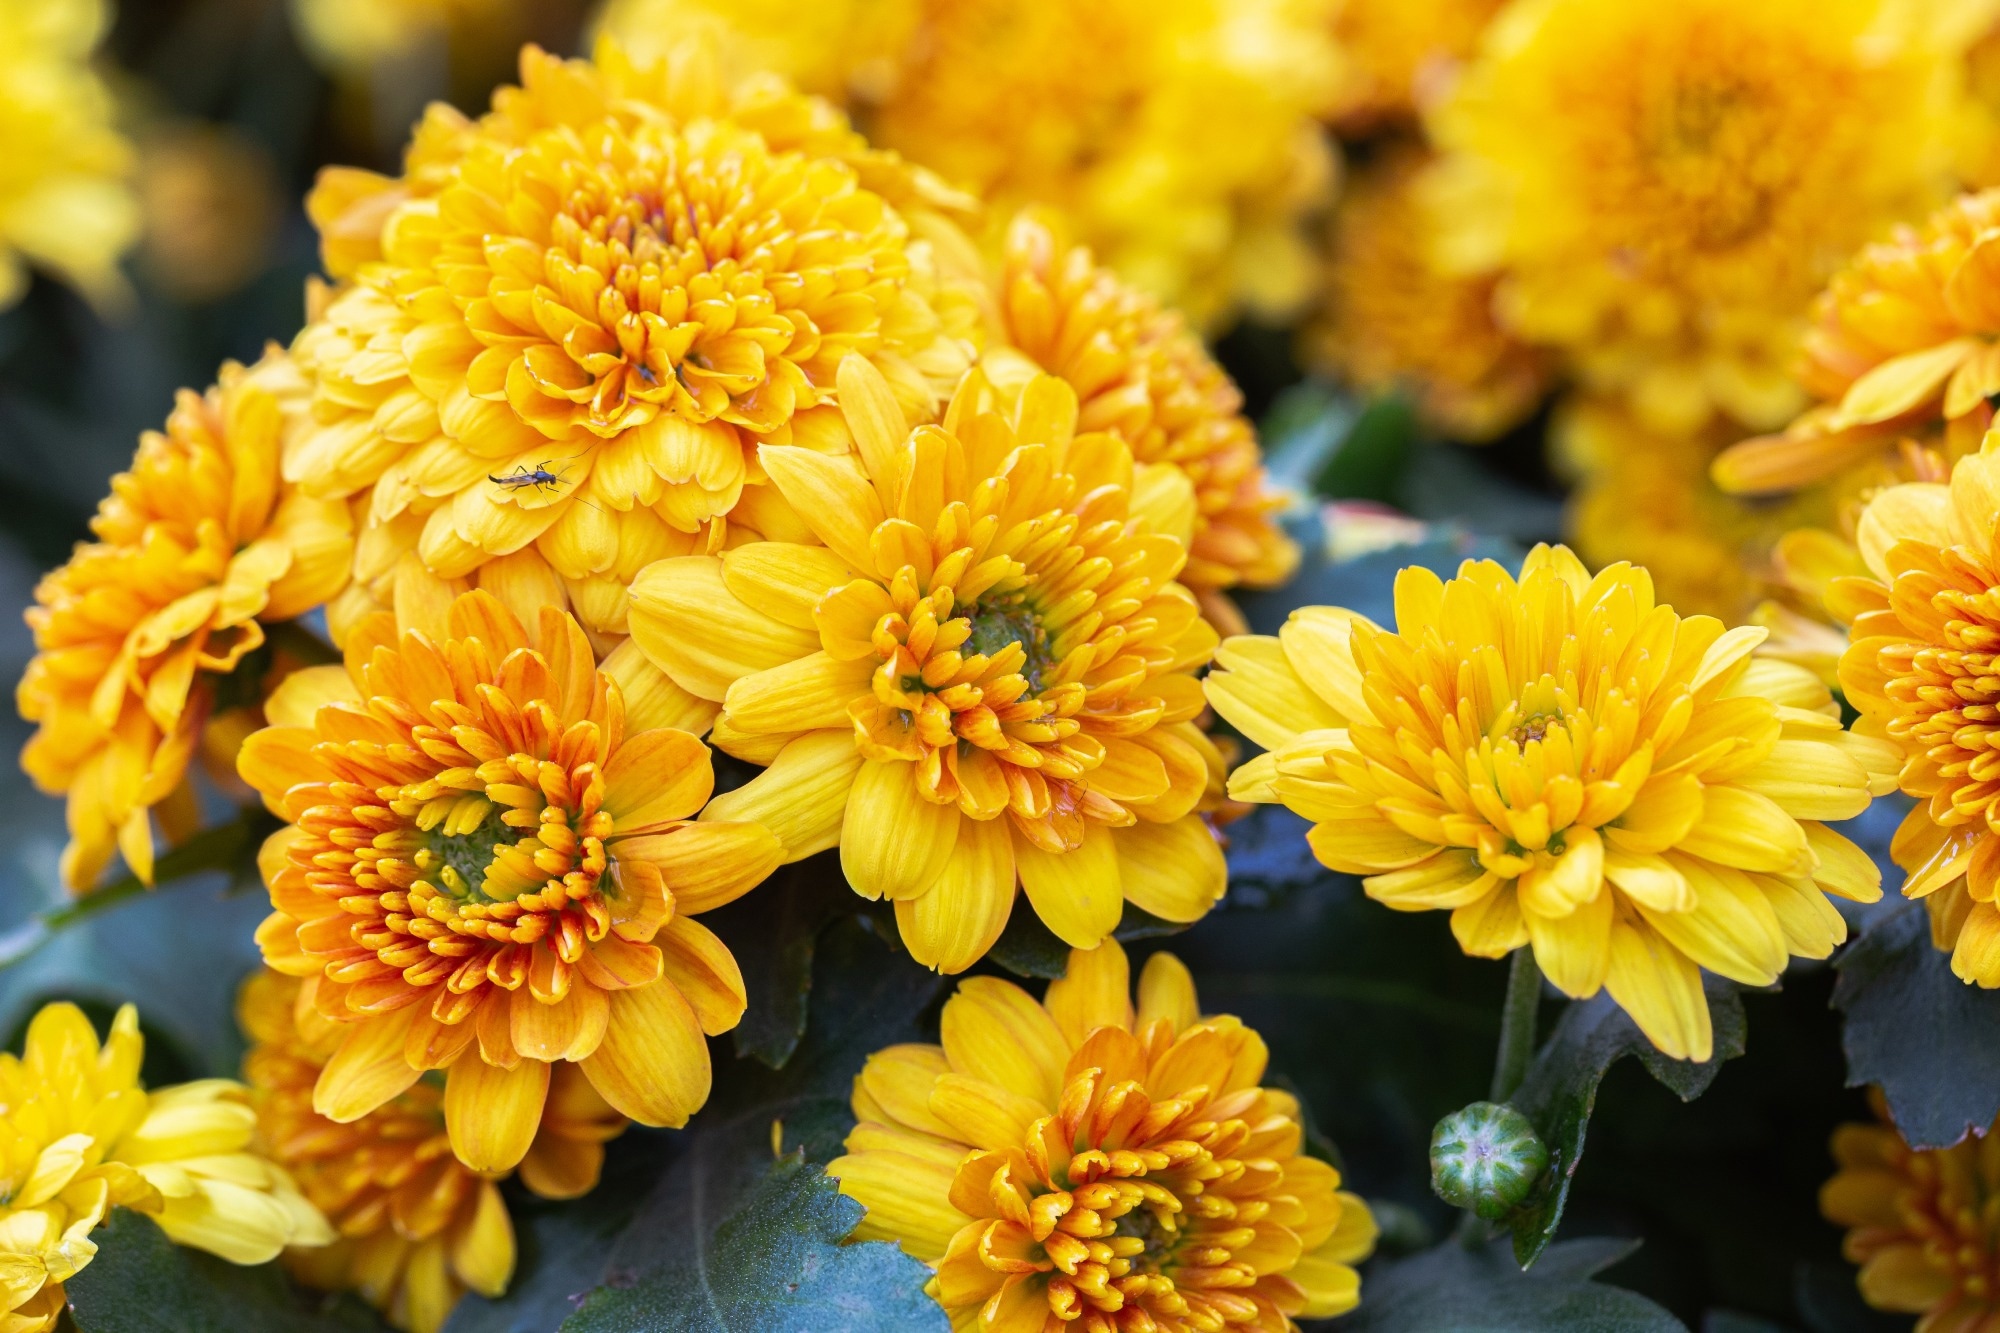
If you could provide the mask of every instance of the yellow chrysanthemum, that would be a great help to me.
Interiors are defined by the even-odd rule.
[[[1445,157],[1433,182],[1441,256],[1454,271],[1498,273],[1501,317],[1522,337],[1562,349],[1592,386],[1625,393],[1653,428],[1688,431],[1719,411],[1755,428],[1779,425],[1802,406],[1788,371],[1806,303],[1844,256],[1890,222],[1930,205],[1948,187],[1960,50],[1942,32],[1948,25],[1920,0],[1689,0],[1660,6],[1601,0],[1514,0],[1490,25],[1479,53],[1431,123]]]
[[[1487,23],[1506,0],[1335,0],[1331,26],[1340,63],[1329,118],[1343,134],[1359,135],[1411,119],[1447,89],[1462,62],[1472,54]]]
[[[713,735],[718,748],[770,767],[703,813],[767,824],[793,860],[838,845],[849,884],[867,898],[893,900],[904,940],[920,963],[954,973],[977,961],[1004,928],[1019,884],[1054,934],[1079,947],[1095,946],[1119,923],[1124,900],[1172,921],[1197,920],[1224,892],[1223,856],[1197,808],[1220,756],[1192,722],[1203,706],[1195,673],[1216,643],[1191,594],[1173,580],[1187,558],[1184,544],[1132,517],[1130,450],[1109,434],[1076,435],[1077,399],[1066,383],[1044,376],[1027,383],[1006,415],[978,370],[966,376],[942,425],[906,434],[888,386],[858,357],[841,368],[840,397],[859,456],[765,445],[761,463],[810,529],[813,543],[769,542],[651,565],[633,587],[633,640],[688,692],[724,705]]]
[[[1865,853],[1820,821],[1851,818],[1893,785],[1893,761],[1879,742],[1846,734],[1829,691],[1804,667],[1751,656],[1765,633],[1658,605],[1646,572],[1617,564],[1592,577],[1566,548],[1540,546],[1529,554],[1518,581],[1493,562],[1466,563],[1448,584],[1421,566],[1404,569],[1395,583],[1396,632],[1334,607],[1295,611],[1280,636],[1228,639],[1206,684],[1215,709],[1267,751],[1231,776],[1232,796],[1283,804],[1316,821],[1308,840],[1324,865],[1364,878],[1366,893],[1396,910],[1451,909],[1453,931],[1466,953],[1498,958],[1525,944],[1557,988],[1578,999],[1606,988],[1658,1048],[1673,1058],[1707,1060],[1713,1043],[1700,968],[1758,987],[1776,981],[1790,955],[1825,958],[1847,933],[1826,893],[1868,902],[1879,896],[1879,875]]]
[[[490,114],[475,124],[436,108],[420,128],[401,183],[350,171],[324,175],[308,206],[321,224],[330,271],[354,279],[299,336],[294,353],[316,386],[310,411],[286,457],[286,474],[320,495],[349,496],[372,486],[371,524],[422,515],[418,553],[441,578],[465,578],[486,560],[533,545],[572,587],[576,609],[595,630],[623,632],[624,587],[642,564],[705,546],[707,529],[762,480],[754,461],[758,441],[848,447],[830,397],[835,366],[848,354],[864,355],[889,375],[912,422],[928,419],[967,363],[968,344],[946,326],[949,312],[969,331],[975,305],[941,285],[933,236],[965,248],[924,199],[925,181],[866,148],[831,108],[758,78],[724,92],[704,49],[683,47],[653,65],[636,66],[608,45],[595,65],[524,51],[521,87],[501,89]]]
[[[268,963],[304,981],[312,1006],[346,1030],[315,1084],[313,1110],[343,1125],[369,1115],[433,1070],[444,1070],[443,1114],[455,1154],[476,1171],[506,1171],[524,1160],[541,1122],[556,1063],[575,1062],[611,1106],[644,1125],[679,1125],[707,1099],[711,1074],[705,1036],[734,1028],[746,1005],[742,979],[726,946],[688,916],[740,896],[780,862],[777,839],[756,824],[690,821],[713,787],[708,750],[693,736],[628,715],[626,695],[572,618],[543,607],[533,634],[494,595],[480,590],[425,609],[416,622],[378,614],[349,633],[346,665],[294,673],[265,706],[273,725],[244,742],[240,773],[291,826],[271,838],[262,861],[275,912],[257,933]]]
[[[1547,360],[1503,329],[1494,317],[1494,279],[1489,275],[1447,274],[1434,261],[1430,219],[1415,189],[1429,158],[1418,149],[1401,146],[1386,149],[1355,176],[1342,197],[1330,227],[1326,289],[1318,315],[1301,340],[1304,356],[1316,368],[1370,394],[1394,390],[1407,394],[1429,428],[1462,440],[1485,441],[1504,433],[1532,412],[1549,384]]]
[[[982,976],[962,982],[942,1013],[942,1044],[894,1046],[872,1055],[855,1081],[852,1107],[859,1122],[828,1171],[868,1210],[855,1235],[895,1241],[936,1270],[927,1289],[964,1333],[1226,1333],[1297,1333],[1292,1317],[1325,1318],[1353,1309],[1360,1295],[1356,1265],[1372,1251],[1377,1228],[1364,1202],[1341,1189],[1338,1170],[1302,1152],[1302,1114],[1296,1096],[1259,1085],[1268,1059],[1263,1039],[1232,1016],[1201,1016],[1189,972],[1170,954],[1155,954],[1142,972],[1134,1007],[1126,956],[1114,940],[1094,950],[1077,950],[1041,1005],[1011,982]]]
[[[1314,266],[1304,232],[1307,218],[1329,195],[1335,163],[1313,117],[1326,102],[1334,66],[1322,0],[1064,0],[928,0],[918,40],[893,89],[862,116],[872,138],[982,195],[1001,218],[1023,205],[1050,205],[1064,216],[1075,236],[1125,279],[1184,312],[1200,327],[1214,328],[1243,306],[1272,317],[1288,313],[1311,294]]]
[[[139,211],[129,183],[133,150],[114,125],[116,108],[111,93],[86,62],[110,22],[110,6],[103,0],[28,0],[0,10],[0,143],[6,144],[5,165],[0,167],[0,309],[17,301],[28,285],[28,264],[47,269],[102,303],[128,294],[117,262],[140,234]]]
[[[67,795],[70,843],[63,856],[63,877],[74,890],[89,889],[117,850],[138,876],[150,880],[155,852],[149,811],[180,788],[212,703],[215,678],[231,671],[264,642],[263,623],[291,619],[328,600],[346,580],[353,540],[345,507],[300,493],[279,479],[281,398],[297,394],[297,377],[280,353],[247,370],[230,363],[206,395],[183,391],[163,433],[145,433],[130,471],[117,475],[91,526],[97,540],[79,545],[69,563],[43,578],[27,616],[38,650],[16,692],[21,715],[39,727],[22,754],[23,767],[44,791]]]
[[[1814,305],[1812,324],[1804,338],[1798,378],[1818,402],[1781,433],[1742,442],[1727,450],[1716,462],[1715,479],[1724,489],[1748,493],[1780,491],[1826,480],[1842,470],[1880,457],[1898,440],[1919,437],[1956,458],[1975,449],[1994,416],[1986,395],[2000,390],[2000,189],[1960,197],[1931,216],[1921,229],[1901,226],[1890,241],[1869,245],[1829,283]]]
[[[1900,789],[1918,799],[1893,838],[1890,853],[1907,875],[1903,893],[1927,901],[1936,946],[1953,951],[1952,968],[1962,979],[1987,987],[2000,986],[2000,811],[1991,755],[2000,694],[1989,671],[2000,627],[2000,455],[1984,452],[1958,461],[1948,483],[1915,482],[1886,489],[1871,499],[1857,526],[1857,544],[1867,574],[1834,579],[1828,593],[1829,608],[1850,627],[1851,644],[1840,661],[1839,677],[1849,703],[1862,713],[1854,730],[1888,744],[1901,762]]]
[[[1974,1333],[2000,1321],[2000,1251],[1992,1232],[1993,1199],[2000,1196],[2000,1137],[1990,1128],[1943,1150],[1912,1150],[1889,1119],[1877,1097],[1878,1124],[1845,1123],[1834,1132],[1830,1147],[1840,1169],[1820,1190],[1820,1211],[1829,1221],[1849,1229],[1842,1244],[1846,1259],[1859,1265],[1858,1286],[1867,1304],[1887,1312],[1918,1315],[1914,1333]]]
[[[1002,387],[1017,388],[1039,370],[1066,381],[1079,397],[1079,429],[1112,432],[1127,443],[1141,468],[1163,465],[1178,468],[1192,484],[1195,504],[1189,558],[1180,581],[1201,595],[1212,618],[1226,624],[1241,620],[1215,593],[1239,585],[1272,587],[1296,568],[1300,552],[1271,518],[1284,501],[1268,489],[1254,427],[1243,415],[1241,393],[1178,317],[1095,263],[1087,248],[1064,246],[1045,222],[1024,213],[1010,224],[997,304],[998,336],[1007,346],[987,352],[981,362],[989,378]]]
[[[238,1020],[253,1044],[243,1063],[262,1142],[272,1159],[293,1173],[304,1196],[328,1216],[340,1239],[329,1245],[287,1250],[286,1265],[305,1283],[326,1290],[356,1289],[407,1333],[436,1333],[466,1290],[495,1298],[506,1289],[517,1258],[512,1224],[494,1176],[471,1171],[454,1157],[445,1131],[441,1088],[423,1080],[351,1124],[333,1122],[313,1110],[313,1090],[321,1071],[340,1043],[343,1029],[303,1002],[298,980],[265,970],[247,979],[238,997]],[[562,1065],[556,1071],[540,1130],[519,1169],[524,1184],[547,1198],[576,1198],[596,1185],[606,1142],[626,1125],[572,1065]]]
[[[714,42],[724,57],[725,68],[747,73],[766,71],[778,73],[808,93],[841,101],[851,95],[864,100],[881,96],[894,87],[922,16],[922,0],[824,0],[804,7],[791,0],[607,0],[598,21],[600,28],[638,58],[652,57],[693,36]]]
[[[1730,625],[1741,623],[1778,580],[1771,552],[1784,533],[1800,526],[1829,522],[1833,509],[1829,495],[1811,492],[1779,504],[1752,504],[1720,492],[1710,477],[1710,464],[1729,432],[1718,424],[1689,436],[1652,431],[1619,399],[1577,394],[1559,406],[1550,428],[1551,450],[1574,479],[1565,526],[1578,555],[1592,568],[1624,560],[1649,570],[1659,598],[1684,612],[1715,616]]]
[[[22,1056],[0,1052],[0,1327],[11,1333],[41,1333],[54,1328],[66,1304],[62,1284],[88,1264],[97,1250],[89,1236],[115,1205],[149,1214],[170,1239],[245,1265],[267,1262],[288,1245],[320,1245],[334,1238],[326,1221],[280,1168],[250,1150],[256,1118],[240,1085],[215,1078],[147,1092],[138,1081],[144,1046],[134,1006],[123,1006],[102,1045],[84,1014],[71,1003],[46,1005],[30,1023]]]

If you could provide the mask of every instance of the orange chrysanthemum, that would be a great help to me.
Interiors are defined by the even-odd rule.
[[[1343,194],[1331,225],[1327,283],[1319,316],[1303,338],[1304,355],[1317,367],[1370,394],[1393,390],[1408,394],[1428,426],[1460,440],[1483,441],[1504,433],[1534,410],[1550,382],[1549,362],[1501,327],[1494,315],[1495,283],[1491,276],[1446,274],[1432,261],[1430,220],[1416,190],[1429,158],[1419,150],[1391,147],[1357,173]]]
[[[998,304],[999,336],[1029,364],[1000,350],[987,353],[982,364],[995,383],[1016,388],[1038,370],[1068,382],[1079,398],[1079,429],[1114,433],[1130,446],[1136,464],[1177,467],[1193,485],[1195,508],[1188,562],[1180,578],[1217,612],[1235,619],[1213,594],[1233,586],[1269,587],[1283,580],[1297,564],[1299,552],[1270,516],[1284,502],[1268,490],[1254,427],[1243,415],[1241,393],[1178,316],[1095,263],[1087,248],[1064,246],[1046,223],[1025,213],[1014,219],[1008,234]]]
[[[912,421],[928,419],[966,364],[972,306],[939,277],[937,238],[964,270],[963,241],[929,204],[943,192],[864,145],[832,108],[757,79],[725,92],[701,50],[684,48],[642,69],[608,45],[595,65],[524,51],[521,87],[500,90],[491,113],[474,124],[437,109],[420,129],[402,182],[347,171],[325,175],[308,206],[322,227],[329,270],[353,280],[300,335],[295,353],[316,384],[310,413],[286,459],[286,473],[320,494],[347,496],[372,486],[371,523],[423,515],[417,551],[441,578],[463,578],[488,559],[534,545],[574,591],[576,609],[595,630],[623,631],[623,587],[645,562],[706,547],[701,533],[762,479],[754,458],[758,441],[845,447],[829,389],[839,360],[859,353],[886,373]]]
[[[719,748],[770,767],[711,805],[705,816],[754,819],[777,831],[791,860],[838,845],[849,882],[866,897],[892,899],[910,951],[925,965],[958,972],[980,957],[1004,928],[1019,884],[1054,933],[1081,948],[1098,944],[1119,922],[1124,900],[1176,922],[1197,920],[1224,891],[1221,851],[1197,810],[1220,756],[1192,722],[1203,706],[1193,672],[1206,662],[1217,637],[1177,582],[1186,548],[1133,516],[1130,450],[1109,434],[1076,435],[1077,399],[1066,383],[1044,376],[1025,384],[1006,411],[979,371],[967,375],[943,423],[906,434],[887,385],[856,357],[840,371],[841,405],[861,449],[852,457],[766,445],[762,462],[819,544],[772,542],[651,565],[633,587],[634,641],[689,693],[723,703],[713,737]]]
[[[1302,1153],[1302,1114],[1295,1096],[1259,1085],[1268,1058],[1263,1039],[1232,1016],[1201,1017],[1188,971],[1168,953],[1149,959],[1132,1005],[1127,958],[1114,940],[1093,951],[1077,950],[1041,1005],[1009,981],[980,977],[965,981],[944,1008],[941,1046],[904,1045],[874,1053],[854,1083],[853,1108],[859,1122],[829,1172],[868,1209],[856,1237],[892,1239],[937,1270],[927,1289],[965,1333],[1297,1333],[1291,1316],[1323,1318],[1351,1310],[1360,1296],[1355,1265],[1371,1251],[1377,1228],[1364,1203],[1343,1190],[1336,1169]]]
[[[305,980],[311,1005],[347,1031],[317,1080],[313,1109],[340,1124],[359,1119],[410,1087],[426,1070],[446,1070],[442,1113],[457,1156],[474,1170],[505,1171],[523,1160],[539,1127],[555,1064],[574,1061],[611,1106],[645,1125],[679,1125],[706,1100],[711,1076],[705,1036],[733,1028],[746,1005],[741,978],[725,945],[687,916],[741,895],[780,861],[777,839],[754,823],[689,823],[713,787],[708,751],[693,735],[665,728],[627,733],[624,695],[572,618],[544,607],[533,634],[491,594],[473,591],[413,623],[379,614],[349,634],[346,665],[294,673],[266,705],[274,724],[244,743],[239,770],[289,824],[266,845],[263,867],[275,910],[257,936],[271,966]]]
[[[151,880],[154,851],[151,810],[179,791],[211,707],[215,679],[234,670],[265,641],[263,624],[297,617],[337,593],[345,581],[353,541],[345,507],[305,495],[279,480],[281,398],[297,395],[296,376],[280,354],[248,370],[231,362],[206,394],[183,391],[163,433],[145,433],[130,471],[117,475],[91,526],[97,540],[79,545],[70,562],[42,579],[27,615],[39,650],[16,691],[20,712],[39,728],[22,753],[22,765],[44,791],[67,795],[71,840],[63,856],[63,878],[76,891],[93,887],[116,850],[139,877]]]
[[[1744,441],[1725,452],[1715,463],[1716,480],[1727,490],[1752,493],[1783,490],[1824,480],[1858,463],[1881,457],[1898,440],[1914,436],[1937,442],[1954,458],[1974,449],[1994,417],[1987,395],[2000,389],[2000,189],[1964,195],[1932,215],[1921,229],[1899,225],[1892,240],[1865,247],[1815,301],[1813,323],[1804,338],[1799,379],[1819,402],[1780,434]]]
[[[331,1245],[287,1250],[287,1265],[302,1281],[325,1290],[356,1289],[408,1333],[436,1333],[466,1289],[494,1298],[504,1291],[515,1265],[515,1240],[507,1210],[493,1177],[472,1171],[454,1158],[444,1126],[441,1088],[421,1080],[376,1110],[347,1125],[330,1121],[313,1109],[313,1090],[321,1070],[341,1042],[342,1030],[301,1001],[299,981],[265,970],[246,981],[238,997],[238,1021],[253,1044],[243,1063],[262,1141],[273,1160],[290,1171],[307,1199],[326,1214],[341,1238]],[[576,1198],[597,1183],[605,1142],[625,1125],[571,1065],[558,1068],[539,1132],[519,1169],[524,1184],[547,1198]]]

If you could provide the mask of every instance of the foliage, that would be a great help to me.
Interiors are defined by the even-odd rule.
[[[1455,1333],[1683,1333],[1684,1324],[1644,1297],[1591,1279],[1633,1252],[1635,1243],[1604,1240],[1573,1240],[1551,1247],[1535,1270],[1523,1273],[1500,1242],[1471,1249],[1452,1240],[1422,1255],[1378,1270],[1371,1280],[1367,1302],[1341,1326],[1346,1333],[1423,1333],[1450,1328]]]

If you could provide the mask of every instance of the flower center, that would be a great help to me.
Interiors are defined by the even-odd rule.
[[[1993,827],[2000,798],[2000,752],[1993,744],[2000,736],[2000,590],[1989,588],[1977,593],[1947,588],[1928,599],[1943,623],[1942,643],[1905,642],[1884,647],[1879,660],[1888,678],[1884,693],[1898,711],[1887,723],[1889,736],[1926,761],[1951,795],[1948,813],[1933,804],[1933,816],[1943,825],[1964,825],[1983,819]],[[1942,552],[1948,570],[1960,562],[1955,551]]]
[[[483,818],[465,832],[449,832],[449,823],[430,832],[428,846],[415,855],[414,864],[454,902],[490,903],[496,900],[485,892],[485,883],[499,848],[516,846],[520,835],[504,823],[499,809],[488,805]]]
[[[1515,726],[1506,734],[1518,746],[1525,747],[1528,743],[1542,741],[1551,728],[1563,725],[1563,719],[1559,714],[1545,713],[1536,713]]]
[[[1025,659],[1017,672],[1028,681],[1029,692],[1038,694],[1042,690],[1044,669],[1052,664],[1047,635],[1034,612],[1016,597],[976,607],[968,617],[971,632],[966,644],[972,652],[993,658],[1010,647],[1018,646]]]

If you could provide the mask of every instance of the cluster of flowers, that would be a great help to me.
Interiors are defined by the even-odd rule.
[[[1674,610],[1643,569],[1540,546],[1515,575],[1490,562],[1397,579],[1394,629],[1331,606],[1299,609],[1276,637],[1247,634],[1230,592],[1279,583],[1296,562],[1235,387],[1152,289],[1210,320],[1285,273],[1324,118],[1381,141],[1337,222],[1339,316],[1317,342],[1358,381],[1421,383],[1427,410],[1494,434],[1566,378],[1571,422],[1707,441],[1785,422],[1804,400],[1779,371],[1837,257],[1949,175],[1930,135],[1973,37],[1883,3],[1631,6],[1523,0],[1324,15],[1221,5],[1241,41],[1217,43],[1210,5],[1103,7],[1090,41],[1056,18],[1000,23],[980,5],[832,5],[792,43],[746,44],[718,8],[617,5],[594,61],[527,52],[483,117],[432,108],[396,177],[329,169],[308,201],[326,266],[297,339],[178,402],[29,612],[39,651],[19,689],[30,775],[69,803],[68,884],[89,893],[119,856],[140,879],[201,821],[197,774],[279,820],[259,859],[273,909],[241,1004],[247,1080],[140,1093],[132,1017],[101,1048],[78,1013],[51,1008],[0,1077],[6,1128],[0,1290],[21,1329],[48,1328],[110,1205],[150,1210],[175,1238],[366,1295],[402,1328],[435,1330],[462,1292],[503,1290],[515,1255],[500,1179],[557,1199],[587,1193],[625,1125],[684,1126],[710,1093],[709,1046],[747,1007],[737,962],[698,916],[753,891],[777,866],[826,852],[858,895],[889,903],[910,955],[946,974],[979,962],[1020,904],[1074,951],[1044,998],[976,976],[945,1006],[940,1044],[880,1051],[857,1076],[848,1153],[829,1168],[868,1210],[861,1236],[896,1240],[935,1269],[930,1291],[963,1328],[1284,1329],[1354,1306],[1374,1224],[1331,1167],[1305,1154],[1297,1101],[1263,1085],[1264,1043],[1233,1017],[1201,1015],[1186,969],[1155,954],[1133,989],[1115,931],[1127,907],[1187,924],[1225,894],[1219,827],[1242,802],[1283,803],[1311,821],[1314,854],[1396,911],[1444,910],[1464,951],[1494,958],[1525,948],[1565,995],[1608,993],[1667,1056],[1711,1057],[1702,971],[1758,986],[1845,940],[1832,897],[1877,898],[1875,865],[1832,827],[1896,788],[1919,797],[1894,847],[1960,976],[2000,986],[2000,457],[1983,452],[2000,325],[1999,204],[1973,194],[1834,277],[1803,336],[1816,409],[1720,456],[1718,476],[1743,489],[1848,484],[1847,524],[1785,542],[1786,598],[1754,626]],[[1879,1133],[1845,1138],[1828,1213],[1854,1225],[1870,1297],[1898,1309],[1981,1309],[1985,1280],[1911,1225],[1902,1190],[1954,1227],[1967,1185]],[[1223,72],[1282,102],[1317,48],[1269,41],[1290,28],[1346,34],[1339,97],[1268,104],[1286,150],[1262,159],[1202,110]],[[1440,65],[1413,30],[1444,14],[1465,68],[1417,141],[1410,120]],[[1011,151],[1054,117],[1092,143],[1088,168]],[[1143,28],[1145,59],[1108,73],[1096,52]],[[1419,254],[1433,196],[1466,230]],[[1234,771],[1211,712],[1264,750]],[[718,795],[711,746],[756,774]],[[1147,180],[1165,136],[1196,164]],[[953,78],[970,51],[1019,81]],[[1672,200],[1618,194],[1639,179],[1680,183]]]

